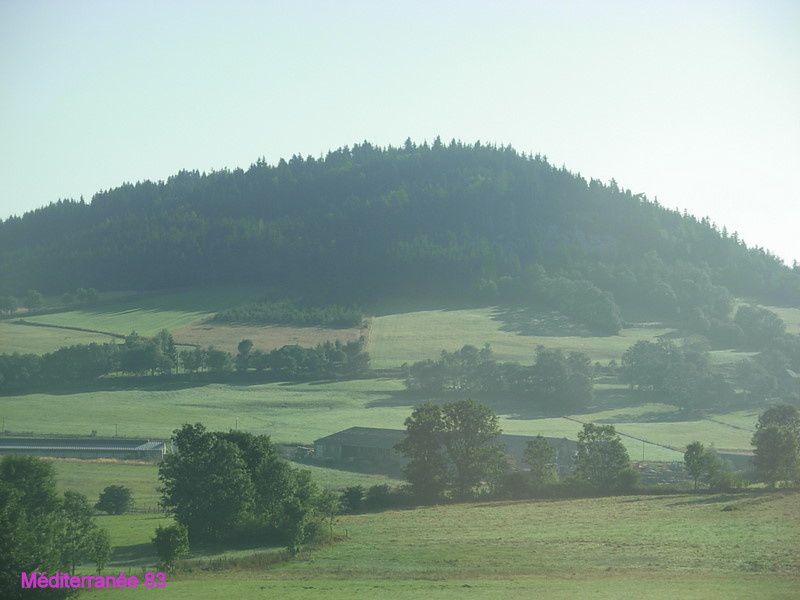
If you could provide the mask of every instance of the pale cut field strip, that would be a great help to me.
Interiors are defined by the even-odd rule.
[[[763,307],[777,314],[786,324],[786,329],[788,333],[800,334],[800,308],[792,307],[783,307],[765,306]]]

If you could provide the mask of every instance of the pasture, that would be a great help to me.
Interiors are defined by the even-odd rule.
[[[226,287],[146,293],[75,310],[29,317],[27,320],[39,323],[83,328],[126,335],[135,330],[142,336],[152,336],[162,329],[173,330],[209,317],[217,311],[258,296],[258,290],[252,287]]]
[[[488,341],[499,361],[512,361],[528,364],[533,363],[535,350],[538,345],[570,351],[583,351],[596,361],[607,362],[613,359],[619,362],[624,351],[639,340],[653,340],[659,336],[671,333],[671,329],[654,327],[626,328],[617,336],[579,336],[571,335],[559,336],[525,335],[509,330],[497,309],[492,307],[451,310],[430,310],[390,314],[373,317],[368,348],[373,368],[389,368],[425,359],[438,357],[442,350],[453,351],[468,343],[481,348]]]
[[[794,307],[783,307],[765,306],[763,307],[777,314],[786,324],[786,331],[789,333],[800,334],[800,308]]]
[[[61,347],[78,344],[101,343],[113,342],[115,338],[101,334],[46,327],[40,327],[21,325],[6,320],[0,322],[0,353],[41,354],[53,351]]]
[[[595,361],[619,360],[626,349],[640,339],[652,340],[675,331],[655,325],[624,329],[619,336],[576,336],[573,325],[554,318],[548,321],[549,335],[534,334],[500,308],[461,308],[446,311],[434,305],[407,305],[373,307],[369,330],[271,326],[242,326],[204,323],[214,312],[260,296],[263,290],[228,287],[189,291],[166,291],[112,298],[90,308],[29,317],[37,322],[125,334],[135,329],[142,335],[151,335],[163,328],[172,329],[178,343],[212,345],[234,352],[241,338],[252,338],[256,348],[268,349],[288,344],[313,345],[327,339],[353,339],[366,332],[373,368],[383,369],[438,356],[442,349],[454,350],[468,343],[480,346],[489,341],[498,359],[532,363],[536,346],[585,351]],[[400,428],[416,403],[425,399],[405,393],[402,380],[382,379],[339,382],[246,384],[207,384],[183,382],[164,390],[148,387],[67,393],[38,393],[4,397],[0,411],[10,432],[114,435],[166,438],[184,422],[202,422],[212,429],[239,429],[269,434],[280,443],[304,443],[354,425]],[[654,460],[681,460],[680,447],[696,439],[721,449],[748,450],[754,416],[729,423],[722,414],[711,420],[678,420],[673,406],[633,405],[624,385],[597,383],[597,405],[585,414],[572,416],[583,422],[600,421],[616,425],[632,458]],[[521,402],[510,402],[503,398],[480,398],[501,416],[501,425],[507,433],[575,438],[581,424],[566,419],[544,416]],[[103,335],[53,328],[21,326],[0,321],[0,351],[24,350],[43,352],[63,344],[113,339]],[[736,362],[748,354],[720,349],[711,353],[714,363]],[[529,319],[548,318],[547,314],[530,312]],[[793,317],[792,309],[785,309],[782,317]]]
[[[158,490],[158,470],[155,464],[141,462],[98,459],[92,460],[66,459],[46,459],[55,468],[58,491],[72,490],[85,494],[92,504],[97,500],[102,490],[110,484],[123,485],[131,489],[135,504],[135,512],[157,510],[160,497]],[[295,467],[310,471],[313,480],[322,488],[340,490],[350,486],[360,485],[366,488],[379,484],[400,485],[400,481],[382,475],[359,473],[297,463],[293,463]]]
[[[165,589],[154,592],[152,597],[202,600],[235,595],[243,600],[266,597],[343,599],[357,597],[444,598],[658,598],[794,598],[800,582],[800,503],[797,493],[751,494],[639,496],[549,501],[528,501],[451,505],[341,517],[336,529],[343,538],[333,544],[305,552],[298,559],[269,566],[234,555],[211,573],[195,569],[174,574]],[[148,540],[146,530],[157,523],[140,522],[115,536],[132,545]],[[87,591],[80,598],[136,598],[148,593],[144,590]]]
[[[309,444],[315,439],[352,426],[384,427],[400,429],[415,404],[425,399],[405,393],[402,381],[394,379],[362,380],[297,384],[275,383],[256,385],[209,384],[168,390],[135,389],[56,394],[41,393],[3,397],[0,412],[9,431],[42,434],[88,434],[95,430],[99,436],[113,436],[117,430],[120,436],[165,438],[184,423],[203,422],[209,429],[226,430],[237,428],[255,433],[270,434],[275,442]],[[661,403],[616,407],[600,405],[592,412],[572,416],[582,422],[595,421],[614,424],[620,433],[668,446],[679,447],[695,440],[724,449],[748,450],[756,416],[735,413],[730,424],[724,415],[712,415],[713,420],[678,420],[673,407]],[[571,420],[529,412],[519,403],[508,403],[501,399],[480,399],[499,413],[501,426],[506,433],[575,438],[582,425]],[[681,461],[681,452],[645,443],[645,459],[651,460]],[[632,459],[642,458],[642,444],[639,440],[622,437]]]

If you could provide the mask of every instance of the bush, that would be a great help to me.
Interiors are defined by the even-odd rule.
[[[528,473],[520,471],[512,471],[504,474],[500,477],[497,488],[497,495],[502,498],[517,499],[529,498],[533,496],[535,489]]]
[[[343,512],[354,513],[358,512],[363,508],[364,490],[363,486],[352,486],[347,488],[342,492],[341,499],[342,508]]]
[[[367,491],[365,497],[365,504],[367,509],[372,510],[387,508],[393,505],[391,488],[386,484],[379,484],[370,487]]]
[[[188,554],[189,549],[188,534],[187,528],[181,524],[177,523],[167,527],[158,527],[152,542],[156,548],[156,552],[159,558],[159,566],[166,571],[172,570],[177,559]]]
[[[715,473],[709,483],[711,490],[721,492],[725,492],[746,487],[746,482],[741,478],[729,471],[725,470],[718,471],[720,472]]]
[[[631,467],[628,467],[619,472],[616,479],[615,487],[615,491],[626,493],[632,491],[638,483],[639,479],[639,473]]]
[[[119,515],[132,510],[134,504],[131,490],[125,486],[119,485],[110,485],[105,488],[100,495],[98,502],[95,505],[95,509],[112,514]]]

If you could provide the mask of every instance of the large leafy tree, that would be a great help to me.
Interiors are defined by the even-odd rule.
[[[543,436],[537,436],[528,442],[524,452],[524,459],[525,463],[529,468],[530,479],[533,485],[538,487],[556,480],[557,476],[557,452],[547,441]]]
[[[20,573],[34,571],[50,573],[67,570],[74,571],[76,564],[87,559],[95,561],[99,568],[108,561],[110,547],[102,542],[108,535],[94,523],[90,506],[83,495],[68,491],[61,500],[56,493],[54,471],[50,464],[34,457],[10,455],[0,460],[0,598],[14,600],[32,597],[53,598],[65,598],[69,591],[54,589],[30,591],[20,588]]]
[[[576,462],[576,476],[602,491],[621,490],[629,486],[633,479],[629,456],[619,436],[612,425],[597,425],[589,423],[584,425],[582,430],[578,435]]]
[[[687,445],[684,455],[684,462],[687,472],[692,479],[694,484],[694,488],[697,489],[699,481],[703,474],[705,467],[705,447],[701,442],[696,441]]]
[[[84,495],[70,490],[65,492],[61,508],[64,526],[63,539],[60,545],[63,562],[68,565],[70,573],[75,573],[76,567],[97,552],[98,548],[95,542],[101,535],[92,517],[92,508],[88,500]],[[106,561],[107,557],[100,557],[102,563]]]
[[[411,485],[413,493],[420,501],[428,503],[440,499],[448,484],[448,463],[443,442],[444,427],[441,408],[433,403],[425,403],[415,407],[411,415],[405,420],[406,436],[396,448],[409,459],[404,468],[404,476]]]
[[[190,539],[217,539],[244,534],[251,535],[259,531],[284,539],[292,550],[314,530],[308,525],[316,518],[315,503],[319,492],[308,471],[293,469],[278,453],[267,436],[256,436],[241,431],[209,432],[200,424],[186,425],[174,433],[176,452],[167,456],[158,469],[162,485],[162,504],[174,514],[177,521],[187,528]]]
[[[410,459],[405,469],[405,474],[418,498],[424,501],[434,501],[447,492],[459,499],[468,498],[478,485],[487,482],[493,482],[506,466],[503,450],[497,438],[501,432],[496,415],[487,407],[470,400],[447,403],[441,407],[429,403],[418,406],[406,421],[407,434],[405,439],[398,444],[398,449]]]
[[[0,463],[0,549],[0,597],[13,600],[25,598],[25,591],[20,588],[20,573],[34,571],[54,572],[66,566],[61,555],[61,542],[63,538],[63,524],[59,516],[60,503],[56,493],[54,471],[51,465],[33,457],[8,455]],[[50,598],[66,597],[63,592],[50,591]],[[48,597],[45,591],[43,596]]]
[[[444,427],[444,443],[452,469],[453,490],[457,498],[467,498],[478,484],[495,479],[503,470],[505,463],[503,450],[497,439],[501,432],[497,417],[490,408],[471,400],[445,404],[442,410],[442,420]]]
[[[235,443],[221,438],[209,432],[201,424],[191,425],[187,424],[175,432],[174,439],[176,452],[166,456],[159,467],[159,478],[162,484],[162,505],[174,513],[177,520],[188,528],[190,537],[197,538],[221,536],[228,532],[253,508],[253,483],[240,449]]]
[[[755,448],[754,464],[757,473],[761,480],[774,487],[780,481],[791,482],[800,479],[800,412],[794,407],[790,405],[778,405],[769,408],[760,415],[752,441]]]

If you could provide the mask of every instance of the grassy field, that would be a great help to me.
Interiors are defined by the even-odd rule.
[[[152,336],[162,329],[170,330],[178,344],[212,346],[234,352],[242,339],[250,338],[258,349],[269,350],[292,344],[311,346],[338,339],[342,341],[355,340],[368,332],[359,328],[331,329],[315,327],[267,326],[243,326],[205,322],[216,312],[259,296],[257,288],[214,288],[206,290],[152,293],[111,298],[96,306],[28,317],[25,320],[55,327],[28,327],[0,321],[0,353],[21,352],[43,353],[68,345],[84,343],[114,341],[111,336],[57,328],[66,326],[124,335],[134,330],[145,336]]]
[[[68,394],[36,394],[3,397],[0,406],[0,413],[6,420],[7,429],[18,432],[87,434],[94,430],[101,436],[114,434],[116,423],[119,427],[119,435],[130,437],[168,437],[174,429],[187,422],[201,422],[211,429],[226,430],[235,428],[238,420],[239,428],[250,432],[270,434],[276,442],[310,442],[317,438],[354,425],[400,427],[411,409],[406,405],[394,405],[391,394],[402,389],[402,383],[395,380],[357,380],[322,384],[206,385],[175,390],[140,390],[108,391]]]
[[[429,358],[436,358],[444,348],[449,351],[455,350],[468,343],[480,347],[489,342],[498,360],[531,364],[534,359],[535,348],[539,345],[566,350],[579,350],[585,352],[594,360],[605,362],[614,359],[619,361],[625,350],[639,340],[650,340],[673,330],[658,328],[630,328],[622,330],[620,335],[591,337],[522,335],[504,329],[505,325],[494,308],[479,308],[455,310],[432,310],[384,315],[373,318],[368,347],[374,368],[388,368]]]
[[[136,509],[156,509],[160,496],[157,491],[157,466],[150,463],[127,461],[60,459],[49,459],[56,472],[57,485],[60,491],[70,490],[82,493],[94,504],[102,491],[108,485],[123,485],[131,489]]]
[[[102,343],[112,342],[116,339],[106,335],[52,328],[20,325],[7,321],[0,321],[0,354],[17,352],[23,354],[27,353],[40,354],[56,350],[61,347],[77,344]]]
[[[782,307],[764,306],[769,310],[777,314],[786,324],[786,329],[788,333],[800,334],[800,308],[792,307]]]
[[[161,292],[130,297],[82,309],[29,317],[25,320],[48,324],[77,327],[126,335],[134,330],[145,336],[152,336],[162,329],[172,330],[205,319],[220,310],[258,296],[258,290],[244,287],[224,287],[185,291]]]
[[[158,489],[158,473],[156,464],[142,462],[107,460],[46,459],[55,467],[58,491],[72,490],[84,494],[93,503],[97,500],[101,491],[108,485],[124,485],[132,490],[136,511],[152,511],[157,509],[160,496]],[[303,464],[293,463],[298,468],[309,470],[314,481],[323,488],[338,490],[351,486],[361,485],[366,488],[379,484],[399,485],[400,481],[382,475],[358,473]]]
[[[228,569],[208,573],[197,570],[173,575],[166,589],[151,593],[153,598],[210,599],[232,595],[243,600],[258,598],[533,598],[794,598],[800,585],[800,498],[796,493],[771,495],[657,496],[454,505],[342,517],[336,529],[348,538],[304,555],[299,559],[267,568],[248,569],[243,561],[231,561]],[[133,547],[150,539],[146,529],[157,524],[139,521],[111,535]],[[151,597],[147,590],[90,591],[80,597]]]
[[[400,428],[415,404],[423,399],[405,394],[402,382],[394,379],[369,380],[300,384],[226,385],[216,384],[173,390],[131,390],[57,394],[33,394],[3,397],[0,410],[8,430],[18,432],[77,434],[85,435],[94,430],[101,436],[115,435],[115,424],[121,436],[165,438],[185,422],[201,422],[211,429],[226,430],[236,427],[248,431],[269,434],[278,443],[309,443],[318,438],[352,426]],[[755,414],[734,413],[729,423],[724,415],[714,415],[714,420],[675,421],[673,408],[666,405],[645,404],[618,408],[598,407],[596,412],[572,415],[582,422],[597,421],[614,424],[621,433],[676,448],[695,440],[714,445],[719,449],[749,450]],[[501,426],[507,433],[575,438],[581,425],[563,418],[543,418],[539,415],[520,412],[520,405],[488,400],[483,400],[500,415]],[[649,460],[682,460],[680,452],[645,444],[645,458]],[[624,442],[633,458],[641,458],[642,442],[624,437]]]
[[[39,393],[2,398],[0,412],[9,431],[20,432],[112,435],[117,428],[122,436],[166,437],[184,422],[202,422],[210,428],[225,430],[238,426],[247,431],[272,434],[274,441],[310,443],[314,439],[355,425],[400,428],[419,399],[404,393],[402,381],[387,379],[331,383],[242,385],[203,385],[166,390],[141,389],[54,394]],[[671,333],[668,329],[647,327],[624,329],[621,335],[600,337],[521,335],[500,310],[491,308],[466,308],[454,310],[414,310],[408,306],[389,307],[371,319],[368,347],[375,368],[390,367],[438,355],[443,348],[453,350],[468,342],[479,346],[490,341],[498,359],[531,363],[537,345],[584,351],[598,361],[619,360],[623,352],[636,341]],[[328,330],[315,328],[211,326],[201,322],[215,311],[257,296],[259,291],[249,288],[226,288],[185,292],[163,292],[114,299],[92,308],[30,318],[41,322],[124,333],[134,329],[147,336],[163,328],[172,328],[179,342],[213,344],[231,350],[246,336],[265,348],[291,343],[312,344],[331,337],[347,338],[360,334],[359,330]],[[574,416],[583,422],[598,420],[615,424],[623,434],[676,448],[696,439],[721,449],[749,449],[750,431],[743,429],[718,421],[675,421],[672,407],[613,407],[630,403],[623,386],[598,384],[598,401],[593,413]],[[558,418],[543,418],[523,405],[483,398],[501,417],[501,426],[508,433],[576,438],[580,424]],[[0,323],[0,351],[24,346],[41,351],[71,341],[102,341],[106,336]],[[646,460],[681,460],[680,452],[645,443]],[[714,362],[723,363],[741,359],[745,354],[728,351],[715,351]],[[626,437],[625,442],[632,457],[642,457],[642,442]]]

